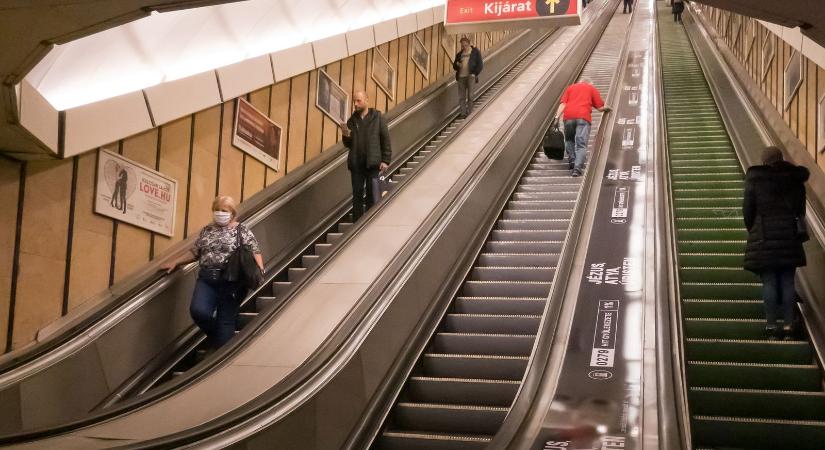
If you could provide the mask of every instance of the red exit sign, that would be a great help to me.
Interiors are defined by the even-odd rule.
[[[450,33],[483,31],[510,28],[545,27],[580,23],[580,0],[447,0],[446,9],[445,25]]]

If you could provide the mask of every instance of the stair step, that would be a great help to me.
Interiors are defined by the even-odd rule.
[[[399,428],[421,431],[460,433],[492,435],[496,433],[501,425],[508,411],[507,407],[494,407],[462,405],[416,403],[397,403],[393,411],[394,422]]]
[[[708,318],[749,319],[764,319],[764,303],[760,300],[726,300],[716,299],[712,300],[700,299],[684,299],[682,302],[682,312],[684,317],[689,318]]]
[[[518,314],[539,315],[543,313],[546,303],[546,298],[493,297],[457,297],[454,303],[454,311],[458,313],[477,314]]]
[[[290,283],[295,283],[301,280],[307,273],[308,269],[303,267],[296,268],[288,268],[288,279]]]
[[[719,361],[761,363],[796,364],[810,364],[813,360],[811,348],[806,341],[780,341],[758,340],[706,339],[687,338],[686,343],[686,354],[688,359],[702,361]]]
[[[696,361],[687,361],[687,375],[690,386],[714,387],[800,391],[815,391],[821,389],[822,381],[818,366],[812,364],[807,365],[737,363]]]
[[[257,312],[263,312],[270,309],[275,307],[278,302],[278,298],[273,296],[274,297],[257,297],[255,300],[255,308]]]
[[[541,316],[526,315],[522,316],[514,315],[494,315],[472,314],[458,314],[452,313],[447,315],[444,323],[445,331],[456,333],[478,333],[501,334],[526,335],[533,335],[537,332],[540,322]]]
[[[316,266],[321,257],[322,256],[316,255],[303,255],[301,260],[302,264],[305,268],[310,269]]]
[[[483,266],[507,266],[509,267],[516,266],[555,267],[559,259],[559,253],[542,253],[538,252],[510,253],[489,253],[482,253],[477,260],[477,264]]]
[[[560,253],[564,243],[562,240],[550,241],[498,241],[490,240],[485,243],[483,251],[493,253]]]
[[[276,281],[272,283],[272,287],[273,293],[275,297],[283,298],[287,292],[291,289],[293,283],[286,281]]]
[[[466,333],[440,332],[435,335],[430,348],[430,353],[449,354],[467,354],[490,355],[519,356],[529,356],[535,340],[535,335],[492,334],[488,333]]]
[[[735,389],[692,387],[688,393],[692,414],[710,416],[728,416],[791,420],[825,420],[825,392],[784,391],[748,389]]]
[[[377,450],[482,450],[486,448],[492,440],[492,436],[468,436],[452,434],[423,433],[409,432],[385,431],[379,438],[376,446]]]
[[[825,441],[825,421],[791,421],[730,417],[702,416],[692,416],[693,443],[697,445],[718,448],[734,447],[739,448],[746,446],[751,448],[774,449],[814,450],[821,450]]]
[[[509,220],[525,219],[538,220],[562,220],[569,221],[571,218],[573,213],[573,209],[548,209],[546,210],[506,210],[503,212],[502,219],[506,221]]]
[[[555,267],[531,267],[529,266],[515,267],[476,266],[471,272],[469,276],[469,280],[494,281],[543,281],[548,282],[552,281],[555,271]]]
[[[720,283],[760,283],[760,279],[753,273],[740,268],[710,267],[693,267],[683,266],[679,271],[680,280],[684,283],[689,282]]]
[[[324,256],[328,254],[333,246],[333,244],[325,243],[316,243],[314,247],[315,249],[315,254],[319,256]]]
[[[683,253],[678,256],[679,262],[682,267],[688,266],[697,267],[742,267],[744,260],[744,253]],[[745,250],[743,246],[742,251]]]
[[[696,298],[719,299],[733,298],[754,299],[761,299],[762,295],[762,288],[761,283],[754,283],[720,282],[711,283],[695,282],[681,282],[680,291],[683,298]]]
[[[765,330],[765,321],[757,319],[728,318],[684,318],[685,338],[728,339],[759,340],[766,337]]]
[[[237,325],[237,329],[241,329],[248,325],[251,321],[259,315],[257,312],[242,312],[238,314]]]
[[[470,280],[463,283],[461,294],[462,296],[481,297],[502,297],[506,296],[523,297],[545,297],[549,294],[551,282],[519,282],[497,281],[474,281]]]
[[[487,380],[475,379],[443,378],[421,377],[411,377],[402,396],[410,401],[424,403],[449,404],[508,407],[512,404],[520,385],[518,381]]]
[[[427,353],[423,356],[422,363],[423,374],[430,377],[464,378],[498,379],[503,380],[521,380],[527,367],[528,357],[491,355],[464,355]]]
[[[538,222],[521,220],[516,222],[506,221],[501,221],[497,222],[497,229],[491,232],[491,239],[497,241],[527,241],[531,242],[540,241],[563,241],[567,235],[568,221],[552,221],[554,222],[542,221]],[[547,226],[560,225],[563,229],[547,229]],[[499,229],[503,226],[521,227],[519,229]],[[537,228],[541,227],[543,229],[524,229],[532,225]]]
[[[330,244],[334,244],[339,242],[342,237],[344,233],[340,232],[330,232],[326,234],[326,242]]]

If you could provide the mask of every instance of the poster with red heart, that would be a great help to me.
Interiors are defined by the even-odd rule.
[[[445,26],[450,33],[461,33],[495,30],[507,28],[537,28],[553,26],[574,25],[580,24],[580,0],[447,0],[445,11]]]

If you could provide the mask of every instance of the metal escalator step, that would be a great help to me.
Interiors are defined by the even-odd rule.
[[[286,293],[291,289],[293,283],[286,281],[276,281],[272,283],[272,290],[275,297],[283,298]]]
[[[825,392],[818,391],[814,392],[746,389],[691,387],[688,393],[691,404],[691,412],[696,415],[711,416],[759,417],[769,419],[800,420],[812,420],[825,421]]]
[[[529,357],[523,356],[475,355],[440,354],[429,353],[422,358],[423,375],[434,377],[498,379],[505,380],[521,380],[526,369]]]
[[[506,267],[496,266],[476,266],[471,272],[469,280],[496,281],[552,281],[556,268],[554,267],[541,267],[519,266]]]
[[[729,319],[723,318],[684,318],[684,329],[686,338],[723,339],[734,339],[759,340],[765,337],[765,320],[755,319],[733,318]]]
[[[558,252],[551,253],[531,252],[517,252],[513,253],[482,253],[477,260],[477,264],[483,266],[542,266],[555,267],[558,261],[560,256]]]
[[[312,268],[316,266],[321,257],[318,255],[303,255],[301,259],[302,263],[302,265],[308,269]]]
[[[731,298],[758,299],[762,298],[762,288],[761,283],[731,282],[717,283],[707,282],[682,282],[680,290],[683,298],[697,298],[720,299]]]
[[[816,391],[821,389],[822,383],[819,368],[816,364],[776,364],[699,361],[687,361],[687,378],[690,386],[756,389],[785,390],[790,391]]]
[[[461,296],[482,297],[501,297],[505,296],[522,297],[546,297],[550,290],[551,282],[519,282],[497,281],[487,281],[469,280],[464,282],[461,292]]]
[[[714,185],[719,182],[739,182],[743,180],[743,177],[740,170],[721,172],[712,168],[706,168],[704,172],[694,173],[684,173],[684,171],[677,171],[677,173],[672,173],[671,177],[674,182],[691,181],[705,183]]]
[[[467,354],[490,355],[519,356],[529,356],[535,339],[535,335],[525,334],[520,335],[512,334],[466,333],[440,332],[435,335],[430,349],[432,353],[449,354]]]
[[[740,300],[718,299],[682,299],[682,312],[684,317],[689,318],[713,318],[744,319],[764,319],[764,303],[760,300]]]
[[[677,228],[682,229],[704,229],[709,228],[732,229],[741,229],[744,223],[742,217],[736,216],[714,217],[679,217],[677,213],[675,220]]]
[[[741,254],[745,251],[746,240],[739,241],[729,240],[680,240],[677,247],[680,253],[732,253]]]
[[[741,171],[741,166],[738,160],[735,157],[704,159],[680,159],[671,161],[671,171],[696,168],[698,170],[710,168],[739,168]]]
[[[344,233],[348,232],[352,227],[353,223],[346,222],[342,222],[338,224],[337,228],[339,232]]]
[[[288,268],[288,278],[289,282],[294,283],[298,281],[304,277],[309,269],[302,267],[297,268]]]
[[[535,315],[502,315],[480,314],[457,314],[453,313],[447,315],[444,322],[445,330],[449,332],[460,333],[478,333],[501,334],[528,335],[533,335],[537,332],[541,316]]]
[[[564,213],[567,217],[557,218],[547,218],[548,214],[529,211],[519,211],[525,213],[518,218],[507,218],[499,219],[496,223],[496,228],[493,233],[493,238],[499,240],[509,240],[506,233],[498,233],[496,232],[506,231],[510,232],[523,231],[536,233],[542,231],[550,233],[546,237],[534,238],[544,240],[558,240],[566,238],[567,231],[570,223],[570,218],[568,213]],[[539,236],[535,234],[532,236]]]
[[[714,198],[699,196],[695,198],[686,197],[678,198],[674,197],[674,205],[677,212],[678,212],[685,208],[708,207],[712,208],[717,207],[733,208],[738,210],[741,209],[742,203],[741,191],[738,195],[734,195]]]
[[[517,201],[545,201],[568,200],[574,200],[578,198],[578,190],[573,191],[563,190],[556,191],[551,191],[539,192],[535,191],[531,192],[517,192],[512,195],[512,200]]]
[[[468,436],[453,434],[446,434],[390,431],[385,431],[378,440],[376,450],[482,450],[486,448],[492,440],[492,436]]]
[[[677,232],[678,239],[691,240],[732,240],[741,241],[747,239],[747,231],[743,228],[739,229],[732,228],[726,229],[679,229]]]
[[[515,192],[518,193],[541,192],[545,192],[549,190],[559,190],[574,191],[581,188],[581,182],[576,178],[569,177],[565,179],[554,180],[553,182],[543,183],[521,184],[517,185]]]
[[[315,254],[321,256],[328,254],[331,249],[333,245],[328,243],[316,243],[314,247],[315,249]]]
[[[726,217],[737,217],[742,218],[742,211],[741,206],[737,205],[722,206],[694,205],[683,205],[675,208],[675,216],[685,218],[703,218]],[[744,221],[741,227],[744,228]],[[713,229],[718,227],[709,227]]]
[[[344,233],[338,232],[331,232],[326,234],[326,242],[332,244],[334,244],[338,242],[342,237]]]
[[[682,253],[678,255],[680,265],[685,266],[707,266],[730,267],[742,267],[744,255],[741,251],[744,247],[737,253]]]
[[[539,315],[543,313],[546,303],[546,298],[541,298],[497,297],[456,297],[454,304],[454,310],[459,313],[480,314],[518,314]]]
[[[821,450],[825,441],[825,421],[797,421],[733,417],[699,416],[693,415],[692,420],[693,442],[697,445],[719,448],[741,448],[745,445],[749,448],[774,449],[814,450]]]
[[[569,209],[575,206],[576,200],[571,198],[572,199],[544,200],[510,200],[507,205],[507,209],[514,210],[536,210],[559,209]]]
[[[258,312],[242,312],[238,314],[237,323],[237,329],[241,329],[244,327],[256,317],[258,316]]]
[[[561,241],[565,239],[567,234],[567,221],[561,221],[554,222],[546,221],[536,221],[532,222],[526,221],[521,221],[521,224],[526,228],[530,225],[540,229],[496,229],[491,232],[490,239],[497,241]],[[547,229],[547,226],[562,225],[564,229]],[[500,220],[496,226],[506,225],[519,225],[506,221],[503,225]]]
[[[695,184],[686,184],[683,186],[693,186],[691,187],[678,187],[674,185],[673,194],[677,204],[680,200],[691,199],[696,199],[704,205],[711,206],[704,203],[707,199],[718,199],[737,200],[741,206],[743,187],[726,187],[704,188],[697,188]]]
[[[685,282],[725,283],[760,283],[759,278],[753,273],[745,270],[740,267],[695,267],[683,266],[679,271],[680,281]]]
[[[710,198],[722,196],[727,196],[736,191],[740,193],[744,190],[744,181],[738,180],[673,180],[672,185],[675,193],[678,197],[684,191],[691,189],[701,189],[706,192],[701,194]]]
[[[408,430],[491,435],[495,434],[502,423],[509,409],[505,407],[495,407],[464,405],[438,404],[400,402],[395,405],[393,412],[394,423],[397,427]]]
[[[500,241],[488,240],[484,246],[484,252],[501,253],[518,253],[525,252],[548,253],[560,253],[565,241],[560,240],[544,241],[539,240],[535,241]]]
[[[257,312],[262,312],[272,308],[278,303],[278,299],[275,297],[257,297],[255,300],[255,308]]]
[[[813,355],[810,345],[805,341],[781,341],[759,340],[725,339],[688,338],[685,345],[686,357],[691,360],[706,361],[718,361],[760,363],[793,364],[808,364],[812,362]]]
[[[481,406],[489,406],[508,407],[512,404],[520,385],[519,381],[447,378],[419,377],[415,376],[410,378],[406,388],[405,397],[411,401],[423,403],[454,404]]]
[[[571,218],[573,213],[573,209],[564,208],[560,209],[530,210],[505,210],[499,222],[499,224],[504,221],[514,221],[520,219],[545,220],[562,220],[568,222]]]

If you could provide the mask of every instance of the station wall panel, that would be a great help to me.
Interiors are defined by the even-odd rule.
[[[227,101],[220,102],[215,74],[181,80],[177,87],[184,91],[195,85],[210,85],[208,98],[193,98],[184,92],[147,91],[147,98],[129,98],[126,112],[110,102],[106,111],[71,111],[67,114],[73,130],[113,123],[116,130],[132,127],[133,136],[108,143],[99,141],[112,130],[95,129],[92,135],[99,150],[57,161],[21,163],[3,160],[0,166],[0,197],[8,214],[0,217],[0,341],[6,351],[28,344],[44,326],[59,327],[55,321],[104,301],[114,284],[127,280],[153,260],[167,257],[211,219],[211,203],[217,194],[229,195],[240,201],[250,198],[342,140],[337,125],[316,107],[317,72],[311,44],[271,54],[272,72],[267,68],[267,56],[256,61],[257,73],[264,74],[249,85],[231,69],[222,70],[221,81]],[[441,47],[441,15],[428,19],[425,13],[419,19],[428,26],[419,27],[416,14],[404,20],[393,20],[373,37],[355,33],[350,39],[378,39],[380,51],[396,70],[396,90],[392,99],[372,80],[372,64],[377,52],[373,46],[346,57],[346,41],[331,42],[327,58],[335,52],[335,58],[321,65],[335,82],[348,92],[366,90],[374,107],[386,112],[440,78],[453,76],[449,54]],[[112,150],[178,181],[174,234],[171,238],[93,213],[97,158],[100,147]],[[281,168],[276,172],[232,145],[236,95],[244,98],[282,127]],[[416,33],[430,53],[429,80],[425,80],[410,58],[410,33]],[[144,114],[147,101],[164,114],[153,119],[162,125],[152,128]],[[204,107],[195,114],[184,114],[177,103]],[[493,33],[493,42],[501,42],[509,33]],[[69,149],[84,147],[69,135]],[[479,48],[490,49],[490,42],[473,41]],[[274,75],[275,84],[263,85],[261,80]],[[124,123],[115,122],[119,113],[124,112]],[[19,221],[16,213],[21,204]]]

